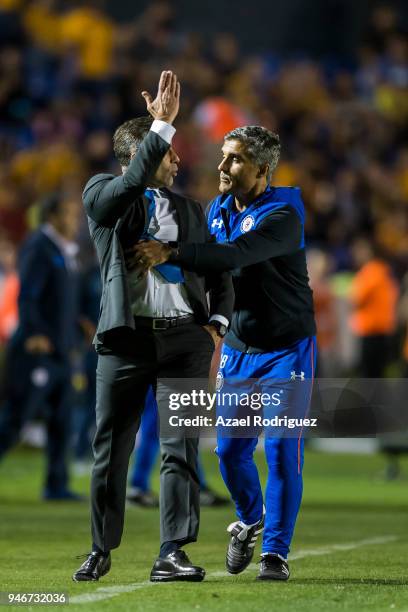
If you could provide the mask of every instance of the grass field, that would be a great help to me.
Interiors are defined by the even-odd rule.
[[[71,599],[69,610],[110,610],[183,611],[190,610],[213,611],[314,610],[408,610],[408,460],[403,463],[405,478],[387,484],[379,476],[384,463],[380,456],[330,455],[310,451],[306,453],[304,499],[293,544],[291,567],[292,577],[288,583],[255,583],[257,565],[253,565],[241,575],[234,577],[225,574],[224,559],[227,538],[225,526],[234,519],[233,509],[203,509],[199,543],[185,547],[194,562],[207,568],[207,577],[203,583],[150,584],[147,580],[158,546],[158,513],[154,510],[128,509],[123,544],[114,552],[112,571],[98,583],[72,583],[71,574],[81,562],[74,557],[89,550],[89,513],[87,503],[45,503],[39,500],[43,461],[41,452],[16,450],[0,466],[0,591],[26,591],[67,592]],[[223,492],[215,458],[207,451],[205,461],[211,484]],[[74,479],[74,489],[87,492],[88,477]],[[259,455],[260,470],[265,471],[261,452]],[[32,606],[33,611],[45,606]]]

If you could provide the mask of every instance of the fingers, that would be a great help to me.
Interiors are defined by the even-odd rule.
[[[143,240],[126,249],[124,250],[125,254],[133,255],[134,254],[140,250],[140,247],[142,247],[142,250],[145,245],[149,244],[149,242]]]
[[[167,77],[167,71],[162,71],[160,78],[158,87],[158,91],[161,92],[165,89]]]
[[[169,93],[173,96],[177,95],[178,86],[178,82],[177,75],[170,71],[163,71],[159,81],[159,85],[158,89],[159,93],[163,93],[167,89]]]
[[[148,107],[153,101],[152,96],[146,91],[142,91],[141,94],[145,100]]]
[[[175,96],[177,101],[179,101],[180,97],[180,89],[181,91],[180,83],[181,82],[177,81],[176,86],[176,91]]]
[[[177,85],[177,78],[176,74],[172,73],[171,75],[171,79],[169,85],[170,92],[173,97],[177,96],[176,95]]]
[[[148,243],[140,243],[134,247],[134,253],[138,255],[141,255],[150,253],[155,247],[151,247]]]
[[[168,87],[172,75],[172,71],[162,71],[161,76],[159,81],[158,92],[161,93]]]

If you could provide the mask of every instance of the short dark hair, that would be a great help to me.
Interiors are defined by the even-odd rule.
[[[131,119],[120,125],[116,130],[113,137],[113,143],[114,153],[121,166],[128,166],[131,158],[132,148],[137,150],[150,129],[154,119],[149,115]]]
[[[53,216],[58,213],[63,200],[61,194],[55,192],[49,194],[42,199],[40,203],[39,210],[39,219],[40,223],[45,223]]]
[[[269,180],[272,173],[277,167],[279,160],[281,146],[279,136],[267,129],[261,126],[245,126],[236,128],[229,132],[224,137],[224,141],[233,139],[241,142],[245,147],[246,152],[255,164],[262,166],[268,163],[269,167],[269,172],[267,178]]]

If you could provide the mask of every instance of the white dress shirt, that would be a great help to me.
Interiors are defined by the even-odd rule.
[[[170,283],[159,272],[154,269],[149,270],[147,274],[140,278],[137,270],[129,272],[128,278],[131,295],[132,311],[135,316],[142,316],[156,318],[170,317],[174,318],[193,314],[193,310],[190,304],[184,283]],[[179,233],[176,210],[164,192],[159,189],[154,189],[155,210],[148,227],[148,233],[156,239],[162,242],[178,241]],[[170,145],[176,129],[171,125],[159,120],[154,120],[150,129],[160,135]],[[216,314],[211,316],[210,320],[217,320],[228,327],[229,321],[224,316]]]
[[[170,283],[159,272],[154,269],[149,270],[147,274],[141,278],[138,277],[138,269],[129,274],[129,282],[131,293],[132,310],[134,315],[158,318],[167,317],[179,317],[194,314],[187,296],[184,283]],[[156,207],[148,228],[148,233],[155,238],[163,242],[177,241],[179,232],[176,216],[176,212],[169,199],[156,188],[153,192]]]

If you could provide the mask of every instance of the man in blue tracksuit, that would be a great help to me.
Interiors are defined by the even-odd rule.
[[[279,159],[280,145],[278,136],[260,126],[246,126],[232,131],[225,135],[220,166],[220,194],[209,206],[208,225],[218,244],[163,244],[141,243],[136,248],[136,259],[147,267],[166,261],[176,262],[186,269],[193,269],[198,272],[231,270],[234,278],[235,302],[231,326],[226,336],[220,362],[219,380],[255,380],[260,389],[272,393],[280,389],[282,381],[296,381],[296,399],[286,398],[286,407],[304,418],[308,408],[316,358],[315,327],[312,293],[309,284],[306,265],[304,235],[304,208],[298,188],[272,187],[268,183]],[[265,450],[268,467],[268,478],[264,500],[253,456],[258,437],[227,437],[219,429],[217,450],[222,475],[235,503],[239,520],[227,528],[231,535],[226,562],[228,571],[234,574],[243,571],[251,561],[257,537],[265,527],[259,580],[287,580],[289,576],[287,558],[302,495],[303,440],[300,434],[296,437],[273,437],[266,431]]]

